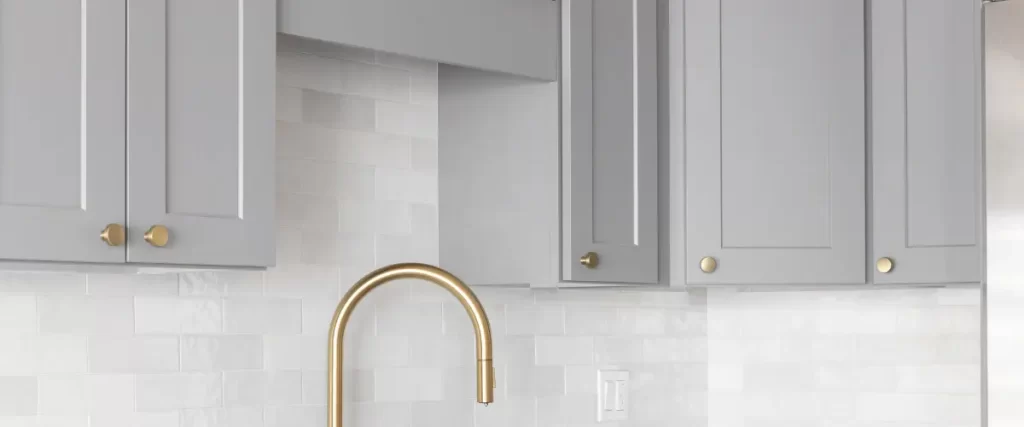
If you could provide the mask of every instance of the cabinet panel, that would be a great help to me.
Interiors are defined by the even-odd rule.
[[[864,283],[864,208],[865,95],[864,2],[847,0],[762,2],[757,0],[693,0],[685,5],[685,38],[686,260],[688,284],[824,283]],[[707,274],[698,267],[703,256],[717,259],[717,270]]]
[[[86,2],[67,0],[0,1],[0,232],[5,236],[0,246],[0,259],[120,263],[125,261],[125,246],[109,247],[100,240],[99,234],[108,223],[124,223],[124,59],[125,1],[97,0]]]
[[[563,203],[563,253],[562,274],[564,280],[592,282],[656,283],[658,279],[657,190],[657,64],[656,3],[642,0],[565,0],[563,4],[563,115]],[[580,257],[589,252],[597,253],[599,261],[596,268],[588,268],[580,264]]]
[[[280,0],[279,32],[288,34],[416,57],[449,64],[514,74],[551,81],[557,78],[558,36],[558,2],[550,0],[332,0]]]
[[[873,270],[875,283],[923,283],[978,282],[981,274],[980,220],[981,192],[981,82],[980,73],[981,21],[979,4],[969,0],[901,0],[872,5],[872,61],[873,203],[873,236],[875,257],[891,257],[895,264],[888,274]]]
[[[142,0],[129,3],[128,76],[128,216],[130,235],[128,258],[131,262],[185,264],[263,266],[273,264],[274,124],[273,104],[275,47],[275,1],[269,0],[238,2],[212,2],[197,0]],[[157,223],[170,229],[170,244],[160,249],[143,242],[144,231]]]

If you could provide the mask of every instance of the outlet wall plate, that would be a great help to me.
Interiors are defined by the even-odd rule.
[[[620,421],[628,419],[629,403],[629,372],[624,370],[612,369],[602,369],[598,371],[598,389],[597,420],[599,422]]]

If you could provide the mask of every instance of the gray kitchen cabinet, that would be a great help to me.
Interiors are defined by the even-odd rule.
[[[551,81],[557,79],[558,31],[559,1],[547,0],[279,0],[278,31],[292,35],[427,59],[443,63],[506,73]]]
[[[268,266],[274,263],[274,165],[275,1],[211,2],[164,0],[128,1],[127,80],[127,191],[128,263],[242,266]],[[146,239],[146,232],[155,226],[163,226],[169,236],[164,247]]]
[[[883,260],[881,268],[871,264],[875,284],[980,282],[981,276],[982,137],[981,94],[981,8],[978,2],[970,0],[908,0],[897,2],[873,2],[871,14],[872,63],[871,68],[872,89],[873,261]]]
[[[0,260],[15,260],[108,263],[124,263],[125,248],[105,245],[98,236],[107,224],[123,224],[125,220],[124,132],[124,28],[125,2],[121,0],[99,0],[74,4],[54,0],[0,1],[0,171],[0,231],[4,237],[0,246]]]
[[[759,0],[687,0],[684,7],[685,59],[683,68],[685,87],[684,121],[685,175],[685,268],[687,284],[832,284],[865,282],[865,1],[829,0],[810,2],[766,2]]]
[[[642,0],[563,0],[562,77],[562,276],[564,280],[590,282],[656,283],[658,279],[657,84],[657,14],[655,2]],[[590,253],[594,262],[583,263]]]
[[[657,85],[657,3],[645,0],[562,0],[561,82],[551,83],[454,66],[439,68],[439,187],[440,264],[471,284],[528,284],[532,286],[588,286],[659,283]],[[590,268],[580,262],[589,253],[594,254]]]

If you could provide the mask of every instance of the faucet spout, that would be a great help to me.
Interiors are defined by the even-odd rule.
[[[484,309],[470,288],[455,276],[442,269],[431,265],[415,263],[404,263],[383,267],[370,273],[358,281],[346,294],[339,303],[332,321],[329,334],[328,401],[328,427],[341,427],[343,419],[343,348],[345,328],[353,310],[366,294],[382,284],[399,279],[422,279],[445,288],[457,298],[470,317],[475,330],[477,362],[477,401],[486,404],[493,402],[493,391],[495,383],[492,355],[492,338],[489,322]]]

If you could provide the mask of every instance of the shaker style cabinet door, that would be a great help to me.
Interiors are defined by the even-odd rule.
[[[865,237],[865,2],[852,0],[786,1],[738,0],[688,0],[685,5],[685,121],[686,277],[689,284],[793,284],[864,283]]]
[[[101,241],[100,234],[108,224],[125,224],[124,127],[125,0],[94,0],[86,2],[58,0],[0,1],[0,234],[0,259],[78,262],[125,263],[125,245],[111,246]]]
[[[128,103],[127,110],[129,262],[137,263],[266,266],[274,263],[274,147],[275,1],[131,0],[128,4]]]
[[[563,209],[562,280],[590,282],[655,283],[658,279],[657,186],[657,73],[656,2],[645,0],[563,0],[562,121]]]
[[[981,141],[983,129],[981,111],[981,4],[972,0],[906,0],[877,2],[872,4],[872,59],[873,253],[872,268],[875,284],[979,282],[981,277],[981,240],[982,172]]]

